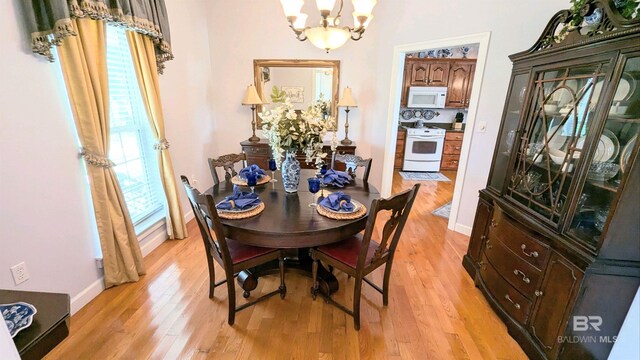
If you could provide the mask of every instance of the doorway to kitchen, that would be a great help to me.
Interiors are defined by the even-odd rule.
[[[427,185],[433,194],[433,214],[449,218],[446,225],[449,229],[469,235],[470,228],[457,223],[458,213],[473,133],[478,102],[490,36],[489,32],[394,47],[389,108],[388,112],[382,187],[384,195],[417,181]]]

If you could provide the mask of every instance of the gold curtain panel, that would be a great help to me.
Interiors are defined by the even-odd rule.
[[[31,37],[31,45],[33,52],[47,57],[49,61],[54,61],[51,49],[53,45],[60,45],[62,40],[69,36],[76,36],[78,31],[73,24],[72,19],[83,18],[90,18],[96,20],[104,20],[124,26],[129,29],[149,37],[153,41],[158,72],[162,73],[166,61],[173,59],[171,47],[168,19],[164,0],[34,0],[22,2],[26,28]]]

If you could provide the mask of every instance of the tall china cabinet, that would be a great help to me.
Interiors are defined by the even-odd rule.
[[[539,40],[529,50],[512,55],[513,70],[487,188],[481,191],[468,251],[464,257],[463,264],[500,318],[504,321],[511,335],[532,359],[606,359],[609,354],[640,283],[640,163],[638,156],[640,125],[640,20],[626,19],[617,7],[624,5],[624,1],[590,1],[579,11],[560,11],[551,19]],[[564,24],[569,24],[568,31],[562,31]]]

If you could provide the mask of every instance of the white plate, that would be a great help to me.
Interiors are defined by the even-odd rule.
[[[567,136],[562,136],[562,129],[558,129],[562,126],[560,125],[555,125],[550,128],[547,133],[548,144],[547,144],[550,149],[554,149],[559,150],[563,147],[567,140]],[[553,134],[557,129],[557,133]]]
[[[338,214],[339,213],[354,213],[358,211],[359,211],[362,206],[362,204],[357,201],[352,199],[351,202],[352,203],[354,204],[354,210],[352,211],[348,211],[340,210],[336,211],[321,205],[323,208],[324,209],[330,212]]]
[[[621,153],[620,160],[620,167],[623,173],[624,173],[628,170],[628,166],[633,149],[638,137],[637,133],[625,146]]]
[[[632,77],[624,76],[627,74],[623,74],[618,84],[615,95],[614,94],[613,102],[618,102],[627,100],[632,93],[635,88],[635,81]],[[593,91],[591,104],[595,104],[598,100],[603,86],[603,80],[599,80],[596,84]]]
[[[605,129],[602,134],[598,143],[596,151],[593,158],[593,162],[606,162],[615,159],[618,154],[619,150],[619,142],[616,136],[609,130]]]

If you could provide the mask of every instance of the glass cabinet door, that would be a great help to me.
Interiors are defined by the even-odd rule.
[[[513,76],[510,91],[505,111],[503,117],[503,123],[497,148],[494,159],[490,181],[488,186],[501,193],[502,193],[505,182],[505,178],[512,149],[516,142],[517,130],[525,104],[527,87],[529,78],[529,73],[524,73]]]
[[[569,229],[569,234],[589,247],[595,248],[600,240],[620,186],[627,174],[639,141],[640,117],[640,57],[633,57],[626,60],[622,75],[613,93],[613,98],[609,106],[604,129],[595,139],[594,150],[583,187]]]
[[[554,68],[535,73],[535,81],[530,94],[531,104],[527,122],[521,131],[518,148],[507,188],[507,195],[528,209],[532,213],[554,224],[558,223],[568,202],[567,195],[574,177],[574,171],[581,156],[586,137],[593,122],[604,81],[608,73],[610,59],[599,62]]]

